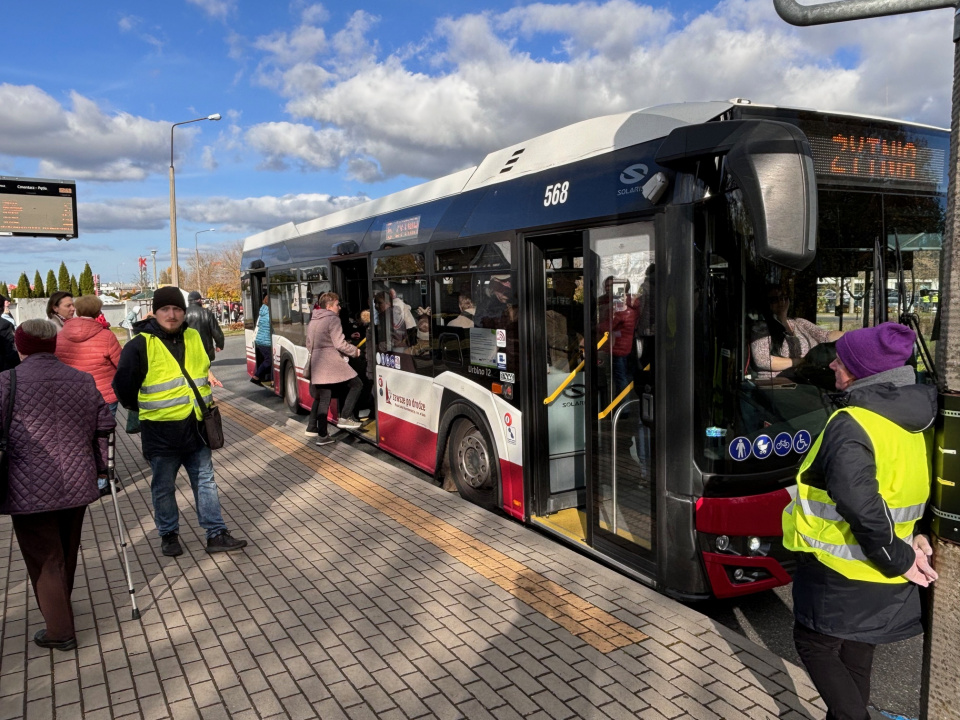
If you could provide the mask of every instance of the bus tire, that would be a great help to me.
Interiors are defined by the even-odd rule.
[[[498,471],[495,464],[497,460],[490,441],[484,431],[480,429],[468,418],[461,417],[455,420],[451,428],[447,443],[449,471],[461,497],[479,506],[489,509],[496,507]]]
[[[284,367],[283,378],[283,391],[285,404],[291,413],[298,415],[304,413],[299,404],[296,369],[293,362],[287,362]]]

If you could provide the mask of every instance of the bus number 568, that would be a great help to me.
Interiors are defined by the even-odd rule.
[[[554,205],[562,204],[567,201],[569,185],[569,181],[546,186],[543,206],[547,207]]]

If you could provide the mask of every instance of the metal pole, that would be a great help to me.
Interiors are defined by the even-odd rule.
[[[954,21],[954,40],[955,46],[947,203],[941,264],[940,329],[936,352],[940,391],[934,446],[934,479],[932,489],[934,566],[940,577],[929,590],[929,622],[925,632],[921,688],[921,717],[930,720],[944,720],[955,717],[960,706],[960,684],[957,680],[960,661],[960,577],[960,454],[960,304],[960,187],[958,175],[960,154],[960,11],[956,11]]]
[[[803,5],[793,0],[773,0],[774,7],[779,16],[788,23],[799,26],[806,26],[916,12],[926,10],[956,7],[956,0],[841,0],[811,5]]]
[[[173,285],[179,287],[179,278],[177,244],[175,188],[174,155],[174,130],[177,126],[205,120],[220,120],[222,116],[218,113],[211,115],[172,124],[170,134],[170,146],[171,150],[169,171],[170,197],[170,220],[171,242],[171,277]]]
[[[136,603],[135,592],[127,552],[127,539],[117,497],[117,483],[115,469],[115,430],[110,435],[108,441],[108,482],[111,492],[117,522],[119,542],[127,581],[128,591],[131,599],[132,607],[131,617],[135,620],[140,619],[141,615]]]
[[[158,289],[158,282],[156,260],[157,251],[158,250],[154,249],[150,251],[152,255],[153,264],[154,284],[154,290]]]

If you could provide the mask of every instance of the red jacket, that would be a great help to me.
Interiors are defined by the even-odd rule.
[[[113,332],[102,327],[96,319],[77,316],[65,322],[63,328],[57,336],[56,356],[64,363],[76,369],[91,374],[105,402],[109,404],[117,401],[112,385],[121,353],[121,348],[117,339]]]

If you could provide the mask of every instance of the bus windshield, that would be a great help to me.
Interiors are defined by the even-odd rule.
[[[698,463],[703,471],[720,474],[761,472],[796,467],[834,409],[835,377],[829,365],[836,356],[835,342],[843,332],[874,324],[878,315],[896,321],[904,312],[913,315],[929,347],[937,308],[940,248],[945,210],[943,197],[820,188],[817,260],[801,272],[784,268],[759,258],[753,243],[752,225],[739,189],[730,186],[725,193],[706,202],[696,213],[695,354],[695,433]],[[897,292],[898,268],[904,279],[905,293]],[[928,370],[920,360],[916,368],[922,381]],[[884,275],[875,278],[878,266]]]

